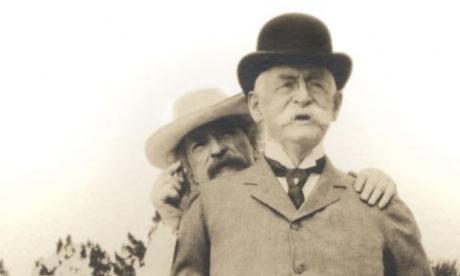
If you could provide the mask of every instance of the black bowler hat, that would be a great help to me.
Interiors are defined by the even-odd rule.
[[[292,13],[278,16],[266,23],[259,34],[256,52],[246,55],[240,62],[238,66],[238,76],[240,84],[245,94],[254,89],[254,83],[259,74],[269,69],[274,66],[283,65],[312,65],[322,67],[328,69],[333,75],[335,79],[336,85],[339,90],[343,88],[350,74],[352,65],[351,59],[345,54],[332,52],[332,44],[329,32],[325,24],[316,18],[308,15]]]

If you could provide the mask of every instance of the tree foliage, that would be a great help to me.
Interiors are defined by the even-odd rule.
[[[56,245],[56,255],[46,259],[41,258],[35,262],[33,276],[62,275],[69,276],[73,275],[96,276],[135,276],[138,268],[143,266],[146,249],[143,241],[135,238],[130,232],[127,236],[128,243],[122,246],[121,253],[115,251],[113,259],[99,244],[88,241],[86,243],[74,244],[70,235],[67,236],[64,241],[60,238]],[[0,268],[3,268],[3,262],[0,262]],[[0,274],[0,276],[8,276],[8,274]]]
[[[433,268],[433,271],[436,276],[460,276],[460,273],[457,268],[457,264],[456,261],[448,262],[450,261],[442,261],[444,262],[439,262],[435,264],[432,268]]]
[[[0,276],[9,276],[9,275],[8,271],[7,271],[4,263],[2,259],[0,259]]]

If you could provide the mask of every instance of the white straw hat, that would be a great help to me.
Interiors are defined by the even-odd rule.
[[[243,93],[228,97],[217,89],[208,89],[190,92],[177,99],[174,105],[174,120],[170,123],[160,128],[149,137],[146,143],[146,154],[149,161],[153,166],[163,169],[175,162],[175,151],[177,146],[183,137],[191,131],[205,124],[224,117],[241,115],[250,117],[245,97]]]

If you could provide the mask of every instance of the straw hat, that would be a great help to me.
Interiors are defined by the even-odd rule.
[[[249,113],[245,97],[242,93],[229,97],[224,94],[218,89],[209,89],[196,91],[185,94],[176,101],[173,108],[174,112],[174,118],[172,122],[160,128],[149,137],[146,143],[146,154],[149,161],[153,166],[163,169],[167,167],[175,161],[175,151],[177,146],[185,135],[191,131],[205,124],[224,117],[233,116],[245,116],[249,117]]]

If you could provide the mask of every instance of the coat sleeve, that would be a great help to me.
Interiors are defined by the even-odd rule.
[[[396,196],[384,211],[379,213],[384,217],[381,220],[383,229],[383,233],[385,237],[384,258],[385,275],[392,276],[432,276],[433,273],[428,260],[421,243],[420,234],[414,218],[407,206]]]
[[[173,259],[174,249],[177,237],[173,230],[172,230],[162,222],[160,222],[157,227],[152,234],[148,244],[144,259],[145,263],[143,267],[139,269],[139,276],[149,276],[153,275],[158,276],[169,276],[171,273],[171,267]]]
[[[197,195],[190,204],[182,219],[179,229],[178,238],[176,244],[174,259],[172,267],[172,276],[208,276],[210,267],[210,245],[201,198]]]

